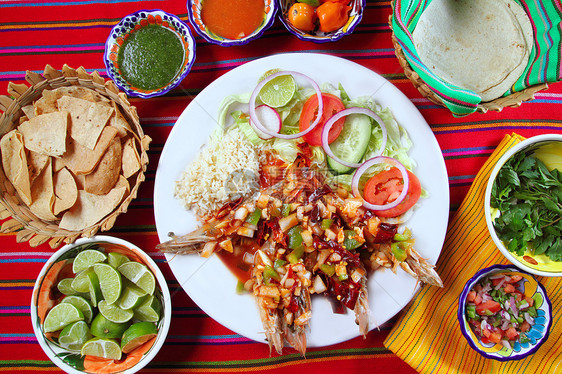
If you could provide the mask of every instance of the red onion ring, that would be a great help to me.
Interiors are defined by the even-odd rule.
[[[258,83],[258,84],[252,93],[249,103],[249,112],[250,118],[258,129],[268,135],[279,138],[286,139],[295,139],[305,135],[312,131],[318,124],[322,118],[323,108],[323,103],[320,89],[317,83],[309,77],[301,73],[293,71],[281,71],[270,75]],[[263,126],[257,117],[256,112],[256,98],[264,85],[273,79],[282,75],[291,75],[296,78],[297,77],[302,78],[310,82],[318,98],[318,114],[315,120],[310,127],[303,131],[295,134],[289,134],[289,135],[273,132]]]
[[[351,185],[354,196],[361,198],[365,207],[372,210],[385,210],[393,208],[401,203],[407,195],[409,187],[409,177],[406,168],[397,160],[393,158],[385,156],[376,156],[364,162],[355,172],[353,176]],[[391,164],[396,167],[401,172],[403,179],[403,188],[401,194],[393,201],[387,204],[379,205],[371,204],[364,199],[359,190],[359,182],[362,175],[372,166],[381,163],[386,163]]]
[[[380,126],[382,130],[382,144],[380,148],[376,153],[376,157],[382,154],[386,146],[387,138],[387,129],[382,119],[374,112],[368,109],[359,107],[350,107],[352,108],[345,109],[333,115],[323,126],[321,139],[323,148],[327,155],[339,163],[351,168],[358,168],[363,164],[348,162],[337,157],[332,151],[328,142],[329,132],[336,121],[343,117],[353,114],[363,114],[368,116],[375,120]]]

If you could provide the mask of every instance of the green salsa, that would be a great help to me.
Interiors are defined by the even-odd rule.
[[[170,30],[162,26],[156,25],[148,25],[132,33],[119,50],[118,59],[121,74],[128,83],[137,88],[145,90],[154,90],[168,85],[178,74],[183,64],[185,53],[181,42],[177,35]]]

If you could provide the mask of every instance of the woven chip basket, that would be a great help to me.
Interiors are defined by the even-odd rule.
[[[477,111],[484,113],[490,110],[500,112],[503,108],[510,107],[518,107],[524,102],[534,99],[534,94],[539,91],[548,89],[548,85],[546,83],[532,86],[522,91],[516,92],[507,96],[498,98],[492,101],[479,103]],[[392,33],[392,40],[397,58],[407,77],[423,96],[438,105],[446,107],[444,103],[431,89],[412,68],[407,60],[401,47],[399,44],[392,28],[392,14],[389,18],[389,23]],[[395,0],[391,2],[394,11]]]
[[[0,95],[0,109],[3,113],[0,119],[0,137],[12,130],[19,124],[19,119],[23,114],[22,107],[31,103],[42,95],[44,89],[53,89],[64,86],[80,86],[91,89],[118,104],[135,134],[141,165],[141,169],[133,177],[135,182],[131,184],[130,194],[126,195],[116,209],[97,223],[81,231],[71,231],[59,228],[57,222],[52,222],[41,220],[30,211],[26,204],[22,202],[11,183],[7,178],[0,162],[0,219],[4,220],[0,228],[1,233],[17,232],[16,239],[18,243],[29,241],[30,247],[35,247],[48,241],[50,246],[54,249],[65,243],[71,243],[80,237],[90,237],[96,234],[99,230],[106,231],[112,228],[118,215],[126,212],[130,203],[137,195],[140,184],[145,180],[145,173],[148,162],[147,152],[151,139],[143,133],[135,106],[130,105],[125,94],[119,91],[112,81],[107,81],[96,72],[89,75],[83,67],[73,69],[65,64],[60,72],[47,64],[42,75],[30,71],[26,72],[25,80],[31,85],[9,83],[7,93],[11,96]]]

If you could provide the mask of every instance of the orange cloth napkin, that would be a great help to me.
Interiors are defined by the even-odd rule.
[[[444,287],[440,288],[424,285],[404,311],[385,341],[384,345],[420,373],[562,373],[562,277],[538,277],[539,281],[543,284],[552,303],[553,321],[549,338],[535,353],[522,360],[503,362],[485,358],[470,347],[461,332],[457,317],[458,299],[466,282],[479,270],[497,263],[508,264],[507,260],[495,246],[488,232],[484,215],[484,195],[488,179],[492,170],[499,159],[506,151],[525,138],[515,134],[506,136],[478,173],[466,197],[449,225],[443,249],[437,264],[437,270],[444,283]]]

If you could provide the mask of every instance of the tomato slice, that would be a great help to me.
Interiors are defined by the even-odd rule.
[[[309,133],[303,136],[303,139],[309,144],[315,146],[321,146],[322,144],[321,138],[323,126],[324,126],[325,122],[335,114],[345,109],[343,102],[337,96],[327,93],[322,93],[323,109],[322,117],[316,127]],[[299,120],[299,130],[301,132],[309,128],[316,118],[318,113],[318,96],[315,94],[308,98],[303,107]],[[339,120],[335,122],[329,132],[328,139],[328,143],[332,143],[338,137],[342,130],[345,122],[345,116]]]
[[[379,205],[384,205],[396,200],[403,190],[403,178],[401,173],[395,166],[370,178],[365,185],[363,194],[366,201],[372,204]],[[375,214],[381,217],[396,217],[404,213],[414,205],[419,200],[421,193],[421,185],[418,178],[408,170],[409,182],[409,186],[407,194],[402,202],[395,207],[386,210],[376,211]]]

